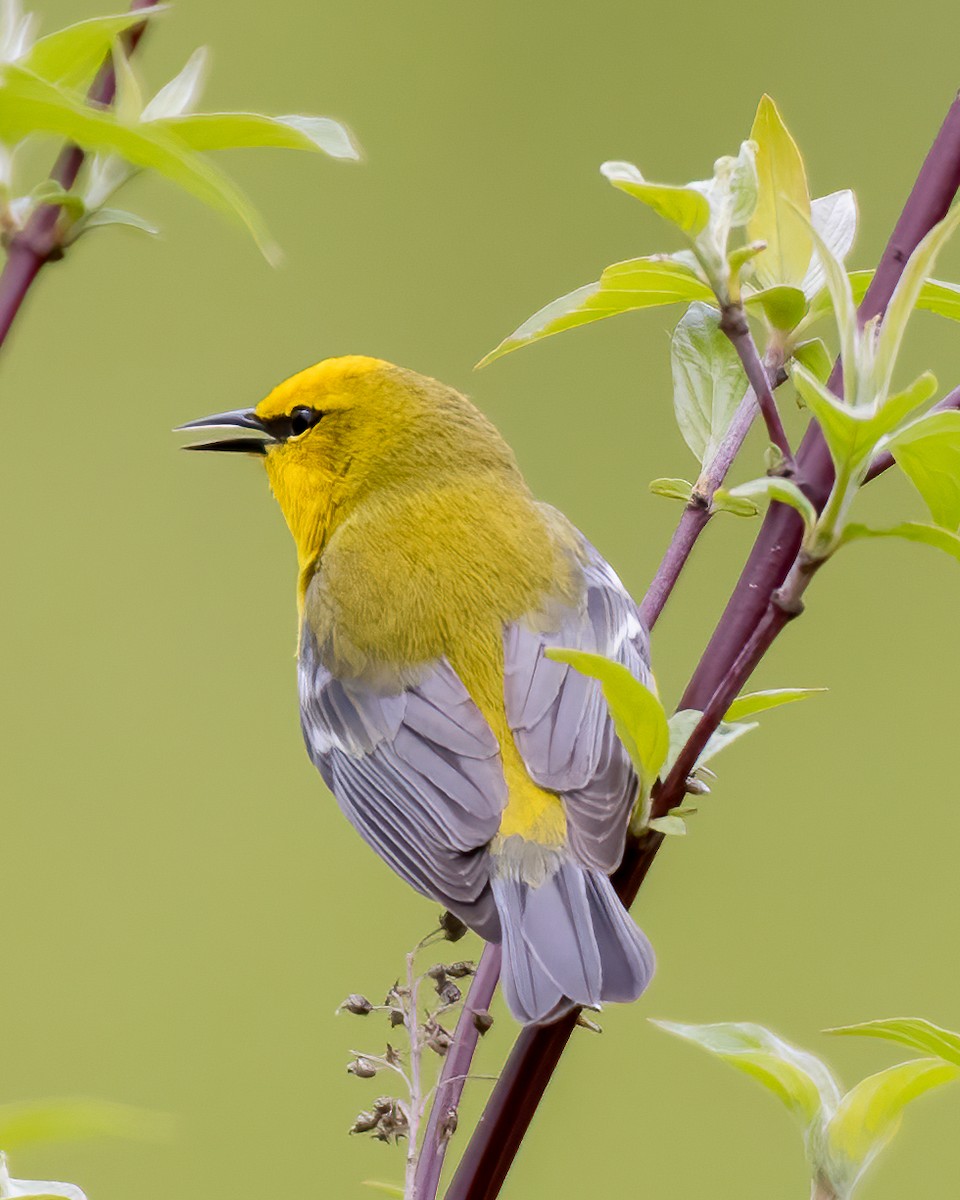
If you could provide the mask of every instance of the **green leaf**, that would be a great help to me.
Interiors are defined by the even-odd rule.
[[[833,361],[824,342],[818,338],[814,338],[800,343],[794,347],[792,357],[798,362],[815,378],[824,384],[832,373]]]
[[[750,1023],[726,1023],[703,1025],[689,1025],[653,1020],[655,1025],[697,1045],[756,1080],[775,1095],[804,1126],[810,1126],[824,1109],[830,1111],[839,1099],[839,1089],[829,1069],[816,1057],[791,1045],[761,1026]]]
[[[675,411],[679,427],[685,441],[701,463],[707,464],[714,458],[747,388],[747,380],[737,352],[731,342],[720,329],[718,311],[699,301],[690,305],[675,330],[671,342],[671,357]]]
[[[776,501],[790,505],[801,515],[808,530],[812,530],[817,521],[817,511],[809,499],[796,484],[787,479],[773,476],[766,476],[748,482],[729,490],[718,489],[723,498],[730,497],[737,499]]]
[[[672,814],[668,814],[662,817],[652,818],[647,822],[647,827],[666,836],[684,836],[688,833],[686,824],[682,816]]]
[[[774,708],[804,700],[812,696],[826,692],[827,688],[791,688],[789,689],[774,689],[744,694],[733,701],[725,716],[727,722],[737,722]]]
[[[399,1200],[404,1200],[404,1191],[402,1187],[372,1180],[364,1180],[362,1185],[380,1191]]]
[[[956,1079],[960,1074],[960,1069],[937,1058],[925,1058],[903,1063],[867,1077],[846,1094],[826,1126],[825,1141],[828,1174],[842,1195],[847,1195],[874,1158],[897,1132],[906,1105],[921,1094]]]
[[[162,5],[120,14],[86,19],[38,39],[31,49],[17,63],[18,67],[25,69],[45,80],[72,88],[80,88],[88,83],[101,66],[119,36],[127,30],[168,10],[167,6]]]
[[[678,500],[688,503],[694,490],[694,485],[685,479],[663,477],[651,481],[648,486],[651,493]]]
[[[254,147],[274,147],[323,152],[335,158],[358,160],[361,155],[349,132],[342,124],[330,118],[295,115],[273,117],[255,113],[205,113],[163,118],[149,122],[149,128],[162,130],[173,135],[194,151],[202,151]]]
[[[678,227],[693,240],[707,225],[710,218],[710,208],[707,199],[695,188],[651,184],[644,179],[637,167],[630,163],[610,161],[603,164],[600,169],[605,178],[616,187],[644,203],[664,219]]]
[[[117,154],[139,167],[155,171],[212,207],[233,217],[246,226],[268,259],[276,259],[277,252],[256,209],[229,178],[173,136],[156,127],[158,122],[133,127],[122,125],[111,111],[91,107],[81,99],[15,66],[0,66],[0,140],[17,141],[31,134],[42,133],[70,139],[84,148]]]
[[[789,332],[797,326],[806,314],[808,309],[807,299],[802,290],[791,286],[779,285],[765,288],[744,296],[744,304],[747,309],[760,309],[771,327],[778,330]]]
[[[928,278],[922,284],[914,307],[960,322],[960,285]],[[875,273],[872,269],[850,273],[850,279],[855,301],[859,304],[873,279]]]
[[[750,137],[757,144],[756,165],[758,180],[758,197],[755,211],[747,226],[748,240],[766,242],[768,250],[756,260],[756,274],[763,287],[782,285],[799,286],[804,279],[811,259],[812,246],[810,232],[803,219],[811,210],[804,165],[796,144],[786,128],[773,100],[767,94],[760,100]]]
[[[944,245],[960,223],[960,205],[956,205],[922,240],[913,251],[899,278],[884,315],[876,345],[876,376],[879,393],[882,397],[889,390],[898,353],[909,319],[923,291],[926,279]]]
[[[476,365],[482,367],[512,351],[552,335],[601,319],[634,310],[700,299],[712,299],[712,292],[688,265],[663,256],[655,256],[626,261],[607,267],[599,281],[589,284],[553,301],[532,316]]]
[[[895,537],[932,546],[945,552],[960,561],[960,536],[942,527],[915,522],[906,522],[886,529],[873,529],[861,524],[851,524],[846,526],[841,539],[842,543],[871,538]]]
[[[550,648],[545,655],[554,661],[568,664],[584,675],[598,680],[613,720],[617,734],[634,763],[644,788],[649,789],[656,779],[667,754],[670,737],[666,714],[657,696],[636,679],[626,667],[600,655],[564,648]]]
[[[871,459],[880,440],[889,434],[914,411],[932,398],[937,386],[935,378],[929,372],[922,375],[905,391],[888,399],[881,407],[873,404],[856,407],[846,404],[835,396],[826,385],[795,363],[791,375],[800,395],[818,421],[838,471],[844,469],[855,472]]]
[[[835,1027],[825,1030],[828,1034],[864,1036],[893,1041],[925,1054],[931,1054],[960,1067],[960,1034],[940,1027],[922,1018],[895,1018],[875,1020],[847,1026]]]
[[[858,216],[855,194],[850,190],[843,190],[812,200],[810,216],[812,226],[836,260],[843,262],[851,250],[857,230]],[[802,288],[807,298],[812,298],[826,284],[825,274],[819,253],[815,247],[810,264],[802,284]]]
[[[66,1099],[0,1105],[0,1145],[6,1149],[39,1143],[80,1140],[100,1136],[112,1136],[135,1139],[157,1140],[169,1137],[171,1122],[165,1115],[124,1105],[89,1099]]]
[[[132,228],[152,236],[158,236],[160,232],[158,228],[140,215],[125,210],[114,208],[100,208],[91,213],[83,222],[82,228],[84,232],[92,228],[118,225]]]
[[[888,446],[896,460],[925,500],[937,524],[955,531],[960,527],[960,411],[931,412],[901,430],[889,441]]]

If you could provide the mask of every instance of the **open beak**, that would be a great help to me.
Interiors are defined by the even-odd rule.
[[[267,446],[274,441],[266,427],[257,417],[253,409],[240,409],[219,413],[189,422],[177,427],[175,431],[212,428],[239,428],[256,430],[262,437],[228,437],[220,440],[186,445],[183,449],[194,451],[218,451],[254,454],[262,456],[266,454]]]

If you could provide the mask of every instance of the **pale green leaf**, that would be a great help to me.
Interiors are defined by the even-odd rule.
[[[671,478],[663,477],[651,481],[649,487],[650,493],[685,502],[689,502],[694,488],[693,484],[686,480],[679,478]]]
[[[233,217],[246,226],[268,258],[276,258],[277,252],[256,209],[229,178],[174,136],[157,127],[158,122],[134,127],[121,124],[112,112],[87,105],[83,100],[15,66],[8,65],[0,69],[0,139],[15,141],[32,134],[42,133],[72,140],[84,148],[120,155],[136,166],[155,171],[214,208]]]
[[[348,130],[332,118],[292,115],[275,117],[252,113],[204,113],[164,118],[150,122],[150,128],[168,132],[187,145],[191,150],[200,151],[255,147],[275,147],[323,152],[335,158],[358,160],[361,155]]]
[[[100,1136],[112,1136],[142,1140],[155,1140],[167,1137],[170,1132],[170,1120],[164,1115],[116,1103],[87,1099],[64,1099],[0,1105],[0,1146],[9,1149],[38,1143],[80,1140]]]
[[[901,430],[889,441],[888,446],[900,466],[911,480],[927,504],[936,523],[955,531],[960,527],[960,411],[931,412]]]
[[[104,61],[118,37],[127,30],[166,11],[168,6],[160,5],[116,15],[91,18],[66,27],[38,39],[31,49],[19,61],[17,65],[50,82],[76,89],[89,83]]]
[[[876,376],[881,397],[889,390],[898,353],[909,319],[923,291],[926,279],[944,245],[960,223],[960,205],[956,205],[922,240],[913,251],[899,278],[883,317],[876,348]]]
[[[630,260],[607,267],[599,281],[589,284],[553,301],[532,316],[476,365],[482,367],[512,351],[552,335],[601,319],[634,310],[702,299],[712,299],[712,292],[688,265],[662,256]]]
[[[668,814],[662,817],[652,818],[647,822],[647,827],[666,836],[684,836],[688,833],[686,823],[681,815]]]
[[[702,713],[696,710],[684,709],[672,714],[668,723],[669,748],[660,772],[661,779],[665,779],[673,768],[680,754],[702,717]],[[704,765],[731,744],[747,733],[758,727],[757,722],[729,722],[723,721],[712,734],[696,762],[694,770]]]
[[[846,526],[841,539],[843,543],[872,538],[895,537],[931,546],[941,550],[960,561],[960,535],[938,526],[915,522],[906,522],[895,526],[882,529],[874,529],[861,524],[851,524]]]
[[[737,352],[731,342],[720,329],[718,311],[705,304],[696,302],[690,305],[675,330],[671,342],[671,358],[675,411],[679,427],[685,441],[701,463],[708,464],[715,455],[747,388],[747,380]]]
[[[774,476],[765,476],[740,485],[730,490],[718,489],[722,496],[752,500],[778,501],[790,505],[801,515],[808,530],[813,528],[817,520],[817,513],[812,503],[796,484],[787,479]]]
[[[364,1180],[362,1185],[372,1189],[377,1190],[399,1200],[404,1200],[404,1189],[400,1186],[388,1184],[383,1182],[370,1180]]]
[[[868,1077],[860,1082],[845,1095],[827,1125],[825,1140],[829,1177],[847,1194],[875,1157],[897,1132],[905,1106],[921,1094],[956,1079],[960,1074],[960,1069],[938,1058],[925,1058],[903,1063]]]
[[[600,169],[602,174],[616,187],[644,203],[664,219],[678,227],[693,240],[709,223],[710,211],[707,199],[695,188],[652,184],[646,181],[634,164],[610,161],[603,164]]]
[[[794,347],[792,357],[798,362],[812,375],[821,382],[825,383],[832,372],[833,360],[824,342],[817,337],[800,343]]]
[[[143,98],[139,81],[129,57],[121,46],[115,44],[112,55],[116,86],[116,91],[112,111],[121,125],[134,126],[139,123],[143,109]]]
[[[843,190],[812,200],[810,216],[812,226],[836,260],[844,262],[852,247],[857,232],[858,216],[855,194],[850,190]],[[811,299],[826,284],[825,275],[818,250],[814,249],[810,264],[801,286],[806,296]]]
[[[845,393],[853,402],[858,398],[860,374],[860,338],[856,305],[849,277],[842,263],[836,256],[817,230],[798,213],[798,217],[807,224],[819,266],[825,278],[827,292],[831,301],[840,337],[840,356],[844,366]]]
[[[748,310],[760,309],[770,326],[775,329],[788,332],[794,329],[807,313],[808,303],[803,291],[793,286],[777,285],[744,295],[744,305]]]
[[[877,1020],[846,1026],[830,1028],[825,1031],[830,1034],[864,1036],[892,1041],[929,1055],[934,1055],[960,1067],[960,1033],[945,1029],[921,1018],[895,1018]]]
[[[774,708],[804,700],[812,696],[826,692],[826,688],[789,688],[787,689],[773,689],[744,694],[734,700],[724,716],[727,722],[737,722]]]
[[[755,211],[758,197],[758,177],[756,165],[756,144],[749,140],[742,143],[738,155],[721,158],[715,165],[715,174],[722,183],[727,196],[728,218],[733,228],[740,228],[747,224]]]
[[[657,696],[635,678],[625,666],[599,655],[565,648],[550,648],[545,653],[548,658],[571,666],[582,674],[598,680],[619,737],[636,767],[643,786],[648,790],[656,779],[668,751],[670,737],[666,714]]]
[[[810,215],[810,202],[804,166],[797,146],[786,128],[773,100],[766,95],[760,100],[750,137],[757,144],[756,165],[758,180],[758,194],[756,208],[747,226],[748,240],[766,242],[768,250],[756,260],[757,276],[762,286],[784,285],[799,286],[805,277],[811,259],[812,245],[809,230],[802,217]]]
[[[97,227],[116,225],[132,228],[152,236],[159,236],[159,229],[149,221],[138,214],[125,210],[114,208],[100,208],[91,213],[84,219],[82,227],[84,231]]]
[[[711,512],[725,512],[738,517],[753,518],[759,515],[760,509],[759,505],[749,498],[735,496],[721,487],[714,492],[711,501]]]
[[[705,1025],[688,1025],[654,1020],[655,1025],[697,1045],[755,1079],[775,1095],[806,1126],[811,1125],[823,1110],[830,1111],[839,1099],[839,1089],[829,1069],[816,1057],[793,1046],[761,1026],[750,1023],[725,1023]]]
[[[209,56],[206,47],[200,47],[195,50],[179,73],[158,91],[143,109],[142,120],[147,121],[167,117],[178,116],[193,110],[200,97],[207,75]]]

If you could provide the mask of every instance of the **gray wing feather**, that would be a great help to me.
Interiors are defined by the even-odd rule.
[[[637,793],[637,778],[616,734],[598,683],[566,665],[543,657],[548,647],[567,647],[598,653],[622,663],[640,680],[650,686],[648,639],[636,606],[611,567],[583,538],[585,592],[578,609],[569,608],[551,630],[540,630],[520,620],[506,627],[504,638],[506,714],[522,758],[536,784],[562,795],[567,815],[571,847],[584,863],[609,873],[621,860],[629,813]]]
[[[485,937],[498,939],[499,926],[489,882],[490,864],[486,845],[496,833],[507,797],[497,739],[448,663],[439,660],[414,686],[387,696],[368,683],[335,679],[322,663],[313,637],[304,630],[300,652],[299,674],[302,730],[309,754],[349,820],[372,848],[412,887],[450,908]]]

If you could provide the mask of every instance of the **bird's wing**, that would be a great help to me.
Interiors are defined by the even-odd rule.
[[[485,848],[497,830],[507,795],[497,739],[452,668],[442,659],[427,669],[415,686],[387,695],[369,683],[336,679],[322,663],[314,638],[306,628],[301,639],[299,677],[302,728],[309,754],[347,817],[370,846],[413,888],[445,905],[485,937],[499,937],[499,927],[489,885],[489,858]]]
[[[636,605],[604,558],[581,536],[586,591],[579,607],[567,609],[546,633],[521,620],[506,627],[504,636],[506,713],[517,747],[533,780],[541,787],[561,794],[565,806],[571,848],[584,863],[610,873],[621,859],[629,814],[637,794],[637,777],[616,733],[598,683],[564,664],[545,658],[545,648],[564,647],[594,652],[622,663],[642,682],[651,687],[648,638]]]

